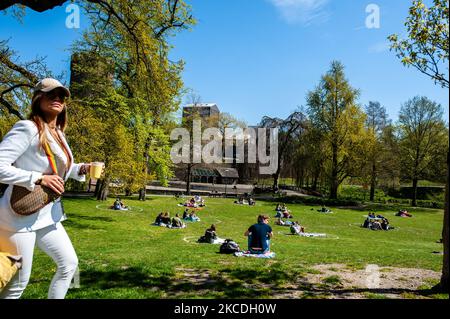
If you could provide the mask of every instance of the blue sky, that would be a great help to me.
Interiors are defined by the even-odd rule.
[[[339,59],[346,67],[346,73],[351,85],[361,91],[359,102],[362,106],[375,99],[387,108],[389,116],[396,120],[402,103],[417,95],[424,95],[442,104],[448,119],[449,93],[416,70],[405,68],[388,48],[386,37],[392,33],[405,34],[404,24],[410,1],[403,0],[188,0],[199,23],[190,31],[186,31],[171,39],[174,48],[170,58],[174,60],[183,59],[186,65],[183,77],[186,86],[201,96],[203,102],[216,102],[222,111],[230,113],[250,124],[256,124],[264,115],[286,117],[299,106],[305,105],[306,94],[318,84],[321,76],[329,69],[331,61]],[[10,44],[20,55],[23,60],[31,59],[37,55],[47,56],[47,63],[55,73],[69,72],[69,46],[79,35],[88,22],[82,17],[80,29],[69,29],[65,27],[66,14],[64,6],[41,14],[29,12],[22,25],[11,17],[0,15],[0,39],[10,38]],[[370,29],[365,27],[367,5],[373,3],[380,7],[380,29]]]

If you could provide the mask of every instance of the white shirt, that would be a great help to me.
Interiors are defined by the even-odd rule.
[[[66,219],[61,204],[60,199],[47,205],[37,212],[29,216],[22,216],[17,214],[11,209],[10,201],[13,185],[25,187],[31,191],[35,188],[35,183],[42,175],[51,174],[52,172],[49,162],[44,150],[39,145],[39,137],[38,130],[34,122],[27,120],[17,122],[14,126],[5,136],[0,144],[0,183],[9,184],[4,194],[0,200],[0,229],[15,232],[25,232],[38,230]],[[48,131],[46,131],[50,147],[55,156],[59,174],[63,175],[68,160],[63,150]],[[72,178],[82,182],[85,181],[85,175],[77,175],[81,164],[77,164],[73,163],[73,156],[65,138],[62,132],[58,132],[71,158],[71,164],[64,179]]]

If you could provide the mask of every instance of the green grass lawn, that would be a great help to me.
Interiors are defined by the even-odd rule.
[[[388,217],[395,231],[371,231],[359,227],[367,211],[333,208],[334,214],[322,214],[317,212],[318,206],[289,205],[295,220],[299,220],[308,232],[327,233],[329,238],[305,238],[288,235],[289,227],[274,226],[274,203],[258,201],[256,207],[234,205],[232,199],[206,199],[207,207],[198,212],[201,222],[188,224],[187,229],[173,230],[151,225],[159,211],[168,210],[172,216],[177,212],[182,213],[183,208],[175,206],[180,200],[170,197],[150,197],[146,202],[125,199],[125,204],[132,206],[132,211],[113,211],[106,208],[114,201],[99,202],[92,199],[64,199],[65,209],[69,218],[64,224],[71,238],[79,258],[80,278],[80,289],[70,289],[67,298],[270,298],[276,288],[281,288],[305,274],[315,272],[310,267],[317,264],[339,263],[362,270],[367,264],[428,269],[436,271],[441,271],[442,255],[433,254],[433,251],[442,251],[442,245],[435,243],[441,236],[443,210],[411,209],[414,218],[394,217],[395,210],[377,211]],[[242,248],[246,250],[246,238],[243,234],[261,212],[269,215],[274,232],[271,249],[277,254],[275,259],[238,258],[231,255],[218,254],[219,245],[199,244],[195,242],[212,223],[217,224],[219,237],[235,239]],[[51,259],[37,249],[30,283],[24,294],[23,298],[45,298],[55,266]]]

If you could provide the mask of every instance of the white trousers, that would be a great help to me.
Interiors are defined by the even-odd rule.
[[[61,223],[58,223],[33,232],[13,233],[0,230],[0,251],[10,253],[14,255],[22,255],[23,259],[22,267],[4,289],[0,293],[0,299],[16,299],[20,298],[28,283],[31,273],[34,250],[36,245],[49,256],[53,259],[57,266],[56,272],[51,282],[48,294],[48,299],[64,299],[78,264],[78,260],[70,239]]]

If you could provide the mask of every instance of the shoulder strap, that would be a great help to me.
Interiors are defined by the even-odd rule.
[[[45,142],[43,145],[44,150],[46,154],[50,165],[53,173],[54,175],[58,175],[58,171],[56,163],[55,157],[48,144],[48,142]]]

